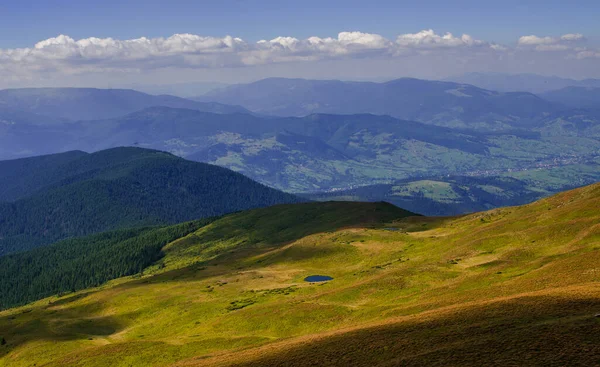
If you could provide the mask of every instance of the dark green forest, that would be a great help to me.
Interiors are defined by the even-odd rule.
[[[59,165],[53,170],[36,170],[41,165],[32,165],[32,172],[20,167],[22,175],[28,177],[27,182],[42,182],[47,185],[36,190],[28,189],[27,196],[11,202],[0,203],[0,256],[49,244],[64,239],[119,229],[145,226],[166,225],[215,216],[237,211],[283,203],[292,203],[302,201],[297,197],[265,186],[227,169],[207,164],[188,161],[167,153],[137,148],[117,148],[67,160],[66,165]],[[64,161],[64,156],[56,156],[59,160]],[[20,191],[20,197],[26,191]]]
[[[109,280],[138,273],[162,257],[161,250],[165,245],[194,231],[212,222],[214,217],[201,220],[188,222],[167,227],[149,227],[120,230],[97,234],[86,237],[65,240],[54,244],[29,251],[0,257],[0,309],[22,305],[52,295],[79,290],[100,285]]]

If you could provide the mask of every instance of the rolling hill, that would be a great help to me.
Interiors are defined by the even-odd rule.
[[[600,119],[596,110],[570,109],[545,115],[536,122],[539,126],[528,129],[515,129],[498,132],[454,129],[371,114],[351,115],[316,114],[303,117],[268,117],[245,114],[217,114],[188,109],[164,107],[151,107],[127,115],[109,119],[50,125],[0,124],[0,158],[7,159],[69,151],[95,151],[122,146],[134,146],[165,151],[194,160],[218,165],[234,170],[262,183],[283,190],[295,192],[314,192],[391,182],[408,178],[436,175],[497,175],[516,170],[538,169],[559,164],[570,165],[591,162],[591,167],[596,164],[600,147]],[[592,183],[582,171],[570,170],[570,179],[580,185]]]
[[[161,248],[164,256],[137,276],[117,279],[96,288],[51,297],[26,306],[0,312],[0,329],[6,344],[0,348],[0,365],[89,366],[284,366],[327,365],[335,366],[446,365],[595,365],[600,354],[597,336],[600,331],[600,275],[597,268],[600,258],[600,184],[596,184],[557,195],[525,206],[505,208],[458,217],[418,217],[383,203],[313,203],[277,206],[238,213],[220,218]],[[330,276],[329,282],[305,281],[311,275]]]
[[[45,125],[54,126],[70,122],[65,119],[46,116],[22,110],[0,103],[0,126],[24,125],[43,126]]]
[[[203,103],[168,95],[155,96],[132,90],[126,89],[65,88],[27,88],[25,89],[10,89],[0,90],[0,112],[6,107],[11,109],[41,116],[41,120],[51,122],[56,119],[73,120],[94,120],[111,118],[125,115],[146,108],[156,106],[163,106],[177,108],[186,108],[215,113],[245,113],[249,111],[237,106],[230,106],[211,102]],[[36,120],[36,124],[43,123]]]
[[[545,113],[556,111],[559,107],[532,94],[523,92],[502,93],[483,89],[466,84],[405,78],[382,83],[360,82],[345,82],[334,80],[314,80],[271,78],[248,84],[235,85],[210,92],[198,100],[240,105],[254,112],[282,116],[303,116],[315,113],[336,114],[365,114],[388,115],[405,120],[411,120],[448,127],[487,130],[503,130],[533,126],[537,118]]]
[[[529,169],[567,159],[578,161],[594,159],[600,148],[600,122],[593,110],[570,110],[549,114],[540,120],[541,127],[527,130],[518,129],[500,132],[483,132],[453,129],[376,115],[339,115],[317,114],[304,117],[262,117],[245,114],[214,114],[195,110],[164,107],[152,107],[124,116],[105,120],[85,121],[56,126],[0,125],[0,157],[7,159],[27,155],[37,155],[75,150],[96,151],[119,146],[135,146],[166,151],[195,160],[219,165],[242,173],[260,182],[280,189],[298,192],[325,190],[393,181],[410,177],[441,174],[462,175],[466,173]]]
[[[558,103],[561,103],[570,107],[584,109],[584,108],[600,110],[600,86],[596,87],[584,87],[570,86],[572,87],[567,87],[557,90],[547,92],[539,95],[544,99]]]
[[[295,191],[313,191],[427,174],[459,173],[480,170],[521,168],[532,166],[540,160],[549,160],[562,155],[587,155],[598,151],[599,142],[594,132],[599,124],[580,125],[567,131],[578,141],[563,138],[566,134],[557,128],[559,117],[546,121],[552,133],[546,134],[546,130],[525,132],[487,133],[463,131],[376,115],[337,115],[317,114],[304,117],[269,118],[240,114],[220,115],[189,110],[154,107],[119,118],[75,124],[80,138],[68,145],[68,149],[97,150],[113,146],[132,145],[168,151],[190,159],[220,165],[235,170],[263,183],[280,189]]]
[[[0,178],[3,200],[13,200],[0,203],[0,255],[16,252],[51,243],[66,238],[122,228],[174,223],[218,215],[252,208],[300,201],[297,197],[263,186],[242,175],[220,167],[185,160],[167,153],[137,148],[116,148],[91,154],[74,152],[46,157],[38,157],[0,163],[3,174]]]
[[[524,181],[510,177],[494,176],[490,177],[441,176],[437,177],[412,178],[398,181],[391,184],[370,185],[346,190],[311,194],[303,194],[308,199],[321,201],[340,200],[376,202],[385,201],[419,214],[443,216],[456,215],[492,209],[493,208],[526,204],[550,194],[555,190],[547,191],[533,186]]]
[[[486,139],[475,133],[459,132],[441,127],[429,126],[416,122],[399,120],[386,116],[364,115],[341,116],[337,115],[313,115],[302,118],[264,118],[243,114],[215,114],[186,109],[176,109],[165,107],[153,107],[118,118],[74,123],[58,128],[23,126],[14,125],[6,130],[5,145],[0,145],[0,150],[9,156],[12,150],[42,149],[42,153],[73,150],[94,151],[120,146],[136,146],[167,151],[196,160],[218,164],[243,173],[263,182],[284,189],[301,189],[330,186],[337,181],[343,184],[354,181],[358,177],[368,178],[373,175],[394,176],[393,170],[411,170],[425,163],[417,161],[406,163],[414,157],[421,161],[426,160],[438,165],[444,165],[445,156],[451,151],[459,155],[487,155]],[[430,154],[417,154],[413,149],[426,149]],[[47,136],[60,136],[48,142]],[[373,168],[373,160],[380,160]],[[376,173],[378,166],[382,173]]]
[[[464,176],[442,175],[428,175],[397,180],[389,183],[361,186],[345,189],[299,194],[311,200],[321,201],[338,200],[375,202],[384,201],[420,214],[432,216],[444,216],[464,214],[501,207],[523,205],[559,192],[591,184],[600,181],[600,160],[582,161],[548,163],[530,169],[512,170],[490,174]]]
[[[580,80],[534,74],[518,74],[496,73],[475,72],[447,78],[447,81],[474,85],[481,88],[503,92],[517,92],[544,93],[569,87],[600,87],[600,79],[588,79]]]

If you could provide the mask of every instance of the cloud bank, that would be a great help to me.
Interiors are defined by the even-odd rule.
[[[88,38],[79,40],[63,35],[38,42],[31,48],[0,50],[0,61],[4,64],[17,63],[26,68],[37,70],[59,68],[85,69],[94,66],[100,68],[129,68],[174,66],[200,68],[249,66],[272,63],[296,61],[309,61],[350,57],[361,57],[367,55],[379,55],[396,56],[423,49],[470,47],[490,47],[486,42],[474,39],[468,35],[456,37],[449,33],[442,36],[436,34],[430,29],[418,33],[399,35],[395,41],[389,40],[380,35],[358,32],[340,32],[336,38],[311,37],[303,40],[292,37],[278,37],[271,40],[262,40],[255,43],[249,43],[241,39],[228,36],[222,38],[206,37],[190,34],[176,34],[167,38],[143,38],[127,40]]]
[[[456,36],[450,33],[438,34],[431,29],[409,34],[402,34],[391,40],[377,34],[358,32],[341,32],[336,37],[299,39],[292,37],[282,37],[254,42],[248,42],[236,37],[209,37],[191,34],[176,34],[166,38],[142,38],[126,40],[107,38],[89,38],[77,40],[65,35],[61,35],[41,41],[30,48],[0,49],[0,76],[17,80],[21,78],[34,78],[42,74],[75,75],[90,73],[117,72],[142,72],[164,68],[187,69],[215,69],[247,67],[294,62],[306,62],[328,60],[383,58],[391,60],[416,55],[446,55],[457,58],[474,57],[478,55],[500,58],[518,53],[545,52],[559,53],[561,58],[577,60],[593,58],[600,58],[600,51],[586,46],[586,39],[582,34],[574,33],[556,37],[529,35],[520,37],[513,47],[477,39],[467,34]]]
[[[559,37],[552,37],[548,36],[544,37],[539,37],[535,35],[523,36],[518,39],[518,46],[524,48],[532,48],[537,51],[560,51],[577,50],[576,45],[586,40],[582,34],[576,33],[578,34],[566,34]]]

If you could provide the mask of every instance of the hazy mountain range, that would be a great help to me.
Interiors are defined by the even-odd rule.
[[[154,106],[163,106],[177,108],[185,108],[216,113],[247,113],[248,111],[240,107],[211,102],[205,103],[168,95],[155,96],[132,90],[122,89],[68,88],[29,88],[27,89],[12,89],[0,90],[0,112],[3,107],[34,114],[41,115],[42,123],[44,118],[72,120],[90,120],[116,117]]]
[[[503,93],[478,88],[471,85],[437,81],[430,81],[408,78],[399,79],[383,83],[271,78],[252,83],[236,85],[213,91],[198,99],[204,101],[215,101],[226,104],[240,105],[257,113],[281,116],[303,116],[314,113],[341,114],[364,114],[389,115],[400,119],[420,121],[425,123],[451,127],[494,130],[518,127],[527,127],[534,123],[537,116],[556,111],[559,107],[530,93],[519,92]]]
[[[583,108],[600,110],[600,87],[584,87],[570,86],[572,87],[567,87],[557,90],[547,92],[540,94],[541,97],[549,101],[559,103],[576,108]]]
[[[433,175],[497,175],[512,171],[577,165],[595,165],[600,151],[600,114],[591,101],[582,108],[569,107],[575,99],[569,89],[547,99],[528,93],[501,93],[457,83],[404,79],[383,83],[367,83],[289,79],[268,79],[256,83],[230,86],[202,98],[214,98],[219,102],[201,102],[170,96],[154,96],[127,90],[73,89],[11,90],[0,91],[0,122],[0,157],[5,159],[73,150],[94,151],[121,146],[134,146],[163,150],[198,161],[213,163],[235,170],[276,188],[300,192],[339,189]],[[573,170],[565,176],[574,182],[589,183],[590,177]],[[576,90],[590,96],[585,101],[594,100],[594,89]],[[552,186],[551,192],[569,186],[561,179],[561,185]],[[298,115],[302,117],[269,116],[275,113]],[[405,116],[399,119],[385,114]]]
[[[505,92],[514,92],[518,91],[522,92],[543,93],[568,87],[587,87],[596,88],[600,87],[600,79],[586,79],[580,80],[550,76],[546,76],[535,74],[514,74],[474,72],[444,79],[448,81],[469,84],[477,86],[481,88]]]

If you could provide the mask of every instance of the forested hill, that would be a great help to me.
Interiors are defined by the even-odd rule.
[[[188,161],[167,153],[139,148],[116,148],[91,154],[78,152],[34,159],[5,162],[1,164],[12,165],[13,172],[19,172],[19,178],[14,178],[13,184],[6,173],[0,177],[0,186],[4,199],[19,198],[15,201],[0,203],[0,255],[25,250],[66,238],[85,235],[114,229],[148,225],[168,224],[225,214],[231,212],[283,203],[293,203],[302,200],[296,197],[262,185],[242,175],[221,167]],[[23,188],[17,191],[17,185]]]

